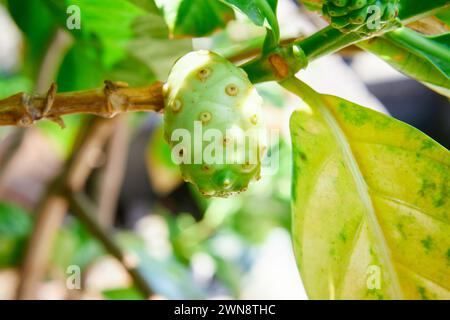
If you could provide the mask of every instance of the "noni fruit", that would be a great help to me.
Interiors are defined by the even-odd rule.
[[[208,51],[202,50],[187,54],[178,60],[173,67],[164,88],[165,103],[164,116],[164,135],[172,150],[172,159],[180,165],[182,175],[185,180],[194,184],[203,195],[224,197],[234,193],[245,191],[250,181],[260,177],[261,161],[266,149],[266,134],[262,108],[262,99],[248,78],[245,72],[218,54]]]
[[[384,32],[388,29],[396,26],[396,18],[398,14],[398,10],[399,0],[325,0],[322,9],[323,14],[331,20],[331,26],[345,33],[354,32],[364,35],[368,35],[375,34],[382,31]]]

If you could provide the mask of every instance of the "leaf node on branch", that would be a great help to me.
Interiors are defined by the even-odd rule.
[[[134,88],[123,82],[114,82],[107,80],[103,88],[83,91],[63,93],[57,94],[57,86],[53,83],[45,95],[32,95],[21,92],[0,101],[0,125],[8,125],[24,127],[29,126],[42,119],[47,119],[55,122],[64,128],[64,123],[61,117],[65,115],[74,114],[92,114],[103,117],[110,118],[120,113],[140,111],[153,111],[157,112],[162,111],[164,104],[164,100],[162,90],[162,82],[156,82],[149,86]]]

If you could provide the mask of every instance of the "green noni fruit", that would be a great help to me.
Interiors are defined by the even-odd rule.
[[[216,53],[202,50],[187,54],[178,60],[173,67],[164,88],[165,103],[164,116],[164,135],[172,150],[172,158],[179,164],[184,179],[195,185],[204,196],[226,196],[246,190],[250,181],[260,177],[261,161],[266,149],[266,133],[262,110],[262,100],[244,71]]]
[[[328,16],[331,21],[331,26],[343,32],[355,32],[364,35],[368,35],[383,31],[396,26],[395,21],[398,14],[398,10],[399,0],[325,0],[323,4],[322,11],[325,16]]]

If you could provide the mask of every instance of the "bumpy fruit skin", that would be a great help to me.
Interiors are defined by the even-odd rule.
[[[164,89],[165,100],[164,121],[164,134],[166,141],[171,145],[173,152],[180,141],[174,141],[172,135],[176,129],[185,129],[191,133],[191,141],[176,152],[190,159],[190,163],[181,163],[180,168],[184,179],[196,185],[200,192],[206,196],[218,196],[225,197],[231,194],[245,191],[250,181],[260,178],[261,160],[266,149],[266,137],[265,126],[262,111],[262,100],[248,78],[246,73],[218,54],[203,50],[189,53],[178,60],[171,71]],[[223,161],[214,162],[208,161],[195,162],[195,158],[201,158],[210,143],[215,143],[223,147]],[[204,135],[209,129],[214,129],[221,134],[219,142],[214,139],[207,141],[206,136],[200,148],[194,129],[195,120],[201,128]],[[225,157],[225,150],[231,145],[238,146]],[[240,138],[245,131],[247,144],[243,144]],[[190,151],[186,150],[190,144]],[[253,161],[248,159],[257,159]]]
[[[329,18],[333,27],[345,33],[354,32],[358,33],[364,36],[378,33],[382,31],[384,32],[389,29],[396,26],[396,19],[398,15],[399,5],[399,0],[325,0],[322,9],[323,14]],[[379,14],[378,21],[375,21],[375,13]]]

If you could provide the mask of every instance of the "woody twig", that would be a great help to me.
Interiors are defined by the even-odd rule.
[[[29,126],[42,119],[47,119],[55,122],[63,127],[64,123],[61,117],[65,115],[76,114],[91,114],[103,117],[110,118],[120,113],[142,111],[154,111],[158,112],[162,110],[164,106],[164,102],[161,82],[156,82],[149,86],[136,88],[130,87],[125,83],[119,82],[105,81],[104,88],[91,90],[63,93],[58,94],[56,85],[52,84],[46,95],[42,96],[19,93],[0,101],[0,125],[7,125],[25,127]]]

